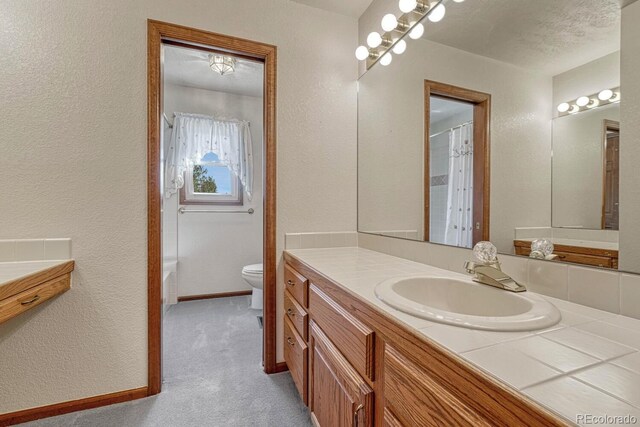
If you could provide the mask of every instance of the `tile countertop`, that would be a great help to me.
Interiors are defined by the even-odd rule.
[[[48,260],[44,261],[31,261],[9,262],[0,262],[0,287],[1,287],[11,282],[22,279],[35,274],[42,272],[51,268],[63,265],[69,262],[69,260]]]
[[[592,248],[606,250],[619,251],[619,244],[616,242],[594,241],[576,239],[564,238],[546,238],[549,240],[555,245],[559,245],[579,247]],[[516,240],[519,240],[531,242],[540,238],[522,238],[520,239],[516,238]]]
[[[377,299],[374,292],[375,286],[383,280],[400,276],[430,274],[455,278],[468,278],[468,276],[361,248],[352,248],[296,249],[287,252],[355,294],[398,319],[418,332],[435,341],[500,381],[549,409],[572,423],[583,425],[593,424],[593,416],[632,416],[640,420],[640,320],[618,315],[550,297],[543,296],[561,311],[562,321],[551,328],[529,332],[495,332],[475,330],[441,324],[418,318],[393,309]]]

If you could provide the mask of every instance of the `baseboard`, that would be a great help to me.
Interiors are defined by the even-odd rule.
[[[210,294],[206,294],[187,296],[183,296],[177,298],[178,302],[182,302],[198,300],[210,299],[230,297],[251,295],[253,291],[249,290],[244,291],[239,291],[229,292]]]
[[[133,389],[86,398],[39,407],[19,411],[5,414],[0,414],[0,427],[4,427],[36,420],[88,409],[120,403],[147,397],[148,393],[147,387]]]
[[[284,372],[289,370],[287,365],[286,362],[278,362],[277,364],[276,362],[275,371],[272,373],[279,373]]]

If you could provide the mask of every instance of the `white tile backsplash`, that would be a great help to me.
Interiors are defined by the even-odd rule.
[[[354,232],[316,232],[312,233],[285,233],[285,249],[313,249],[320,248],[343,247],[356,247],[358,244],[358,233]]]
[[[525,257],[508,255],[500,255],[499,259],[505,272],[524,284],[531,291],[563,300],[598,308],[610,312],[640,319],[640,275],[619,272],[612,270],[575,266],[563,263],[536,260]],[[471,261],[471,252],[464,249],[422,242],[411,241],[362,233],[358,233],[358,245],[364,248],[454,271],[461,272],[461,260],[468,256]],[[517,229],[522,233],[545,233],[549,228]]]
[[[620,313],[620,298],[619,273],[611,271],[599,270],[581,267],[569,266],[569,301],[607,311],[615,313]]]
[[[568,300],[568,269],[567,265],[559,263],[549,263],[548,261],[534,260],[528,260],[529,271],[529,275],[526,287],[531,291],[561,299]]]
[[[72,259],[71,244],[71,239],[65,238],[60,239],[27,239],[5,240],[0,240],[0,262],[13,262]]]

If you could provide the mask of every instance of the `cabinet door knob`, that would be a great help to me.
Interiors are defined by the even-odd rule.
[[[288,281],[287,279],[287,284],[291,286],[295,285],[294,284],[294,283],[293,281],[289,279]]]
[[[295,344],[292,338],[290,337],[287,338],[287,343],[292,346],[296,345]]]
[[[295,316],[295,314],[291,308],[288,308],[286,313],[287,313],[288,316]]]
[[[354,411],[353,416],[353,427],[357,427],[359,424],[359,419],[358,415],[360,411],[364,408],[364,405],[363,404],[359,404]]]

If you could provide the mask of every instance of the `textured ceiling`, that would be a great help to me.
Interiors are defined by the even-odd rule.
[[[208,61],[208,53],[198,50],[164,45],[164,63],[163,74],[165,83],[173,84],[241,95],[260,97],[263,95],[263,63],[241,59],[237,59],[237,64],[235,73],[222,76],[210,69]]]
[[[355,18],[359,18],[374,0],[292,0],[292,1],[317,8],[326,10]]]
[[[439,43],[512,64],[520,67],[554,75],[599,58],[619,49],[620,40],[621,0],[472,0],[461,3],[448,2],[446,18],[436,24],[428,23],[425,38]]]

